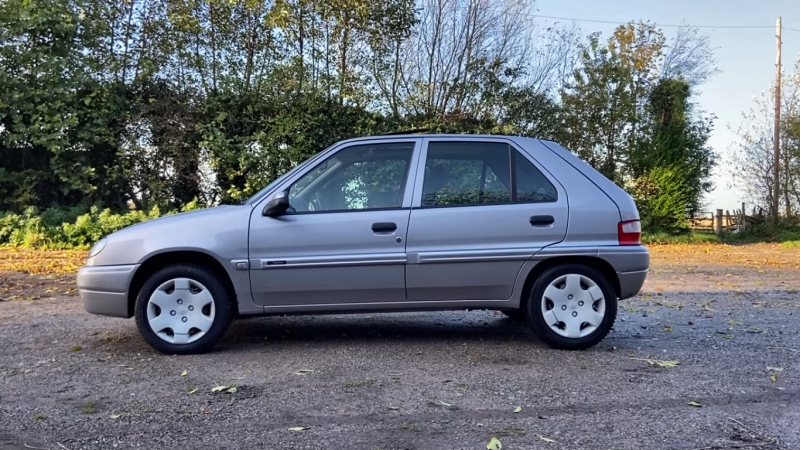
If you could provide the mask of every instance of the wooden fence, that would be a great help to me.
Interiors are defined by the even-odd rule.
[[[746,214],[745,205],[746,204],[742,203],[742,208],[731,211],[719,209],[715,211],[700,212],[697,216],[689,219],[689,225],[691,229],[698,231],[713,232],[719,234],[723,232],[731,232],[741,230],[750,225],[763,222],[765,216],[765,212],[762,208],[754,207],[750,215]]]

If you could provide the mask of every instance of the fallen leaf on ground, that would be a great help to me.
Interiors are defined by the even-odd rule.
[[[113,414],[109,417],[112,419],[117,419],[123,416],[124,414],[125,413],[121,413],[117,414]]]
[[[550,443],[554,443],[557,442],[553,439],[543,436],[539,435],[540,439],[546,442]]]
[[[695,407],[699,407],[703,406],[699,403],[695,401],[692,401],[688,402],[688,405]]]
[[[226,390],[227,393],[231,393],[232,394],[237,392],[237,387],[235,386],[233,386]]]
[[[501,450],[502,448],[502,444],[498,438],[493,437],[490,441],[486,447],[489,450]]]
[[[770,375],[770,379],[773,381],[771,382],[777,382],[777,377],[776,375],[772,375],[771,377]]]
[[[674,329],[670,326],[666,326],[664,327],[665,331],[670,332],[674,331],[672,330]]]
[[[301,369],[297,371],[294,373],[297,375],[306,375],[314,372],[314,370],[308,369]]]
[[[181,376],[185,377],[186,376],[188,375],[188,370],[184,369],[182,373],[181,372]]]
[[[388,406],[388,409],[393,410],[397,410],[400,408],[396,406]]]
[[[453,405],[440,400],[438,403],[441,405],[448,407],[453,406]]]
[[[198,388],[196,387],[188,391],[188,394],[195,394],[193,393],[197,392]]]
[[[647,358],[631,358],[631,359],[644,361],[648,362],[648,364],[666,368],[677,367],[681,363],[676,360],[659,360]]]
[[[229,386],[224,386],[217,386],[213,388],[212,388],[211,392],[214,393],[223,391],[229,389]]]
[[[288,431],[302,431],[306,430],[306,428],[301,426],[296,426],[298,427],[290,427],[289,426]]]
[[[773,371],[780,372],[784,370],[784,368],[780,367],[767,367],[766,369],[770,371]]]
[[[518,413],[522,411],[523,408],[521,406],[517,406],[513,411],[514,413]]]

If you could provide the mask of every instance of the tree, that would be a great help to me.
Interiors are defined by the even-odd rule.
[[[767,210],[772,203],[774,188],[773,168],[774,164],[774,86],[769,90],[764,92],[754,100],[754,105],[743,116],[742,121],[736,132],[740,139],[733,145],[732,172],[732,186],[742,191],[747,202]],[[800,60],[792,73],[787,73],[782,79],[781,112],[781,133],[780,137],[781,159],[779,163],[781,188],[780,205],[789,217],[800,209],[800,125]]]
[[[599,33],[591,35],[588,42],[582,49],[579,67],[574,71],[573,78],[561,92],[564,129],[562,141],[610,179],[621,183],[622,177],[619,168],[636,142],[639,130],[638,122],[649,89],[657,78],[664,42],[664,35],[652,25],[644,23],[635,24],[630,23],[617,28],[611,37],[602,45]]]

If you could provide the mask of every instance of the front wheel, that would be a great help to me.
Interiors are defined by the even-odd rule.
[[[590,348],[603,340],[613,327],[617,312],[617,299],[609,281],[602,273],[592,267],[580,264],[566,264],[545,270],[535,282],[525,308],[525,312],[531,325],[538,336],[550,346],[558,349],[579,350]]]
[[[135,313],[138,329],[147,342],[158,351],[168,354],[193,354],[207,352],[222,338],[232,319],[232,306],[229,294],[214,272],[202,266],[191,264],[174,264],[166,267],[156,272],[146,280],[137,297],[135,308]]]

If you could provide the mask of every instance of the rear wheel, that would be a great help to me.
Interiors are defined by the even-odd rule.
[[[166,267],[156,272],[146,280],[137,297],[135,308],[136,321],[139,331],[150,345],[161,352],[169,354],[192,354],[207,352],[222,338],[232,319],[232,304],[229,294],[214,272],[202,266],[190,264],[174,264]]]
[[[597,269],[581,264],[566,264],[548,269],[542,273],[534,283],[530,296],[524,310],[535,333],[550,346],[560,349],[575,350],[587,349],[601,342],[612,329],[617,313],[617,299],[609,281]]]

